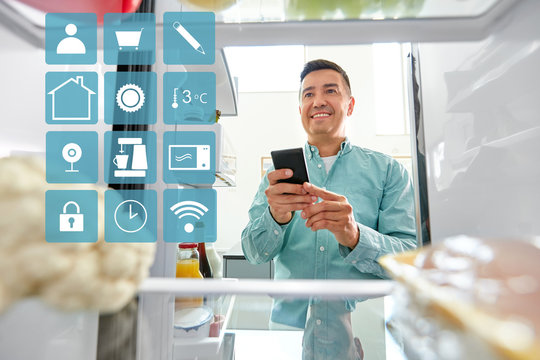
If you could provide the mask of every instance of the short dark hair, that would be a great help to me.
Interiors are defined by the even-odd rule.
[[[323,59],[316,59],[318,60],[313,60],[306,63],[300,75],[301,83],[306,76],[310,73],[314,71],[326,69],[330,69],[335,71],[341,74],[348,88],[349,94],[351,94],[351,87],[349,78],[346,72],[337,64],[331,61]]]

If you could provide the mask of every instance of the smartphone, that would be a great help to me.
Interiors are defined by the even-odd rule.
[[[276,170],[286,168],[293,170],[293,176],[286,179],[278,180],[278,182],[284,182],[298,184],[302,184],[305,182],[309,182],[309,177],[306,163],[303,148],[294,148],[292,149],[288,149],[272,151],[271,154],[273,164]]]

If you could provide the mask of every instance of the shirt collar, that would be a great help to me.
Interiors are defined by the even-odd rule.
[[[352,149],[352,145],[349,140],[347,136],[343,142],[342,142],[340,146],[340,150],[337,155],[338,157],[347,153],[351,151]],[[313,156],[319,156],[319,152],[318,148],[314,145],[310,145],[307,141],[305,144],[305,153],[309,155],[311,155],[310,158]]]

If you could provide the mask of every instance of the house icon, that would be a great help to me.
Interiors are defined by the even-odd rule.
[[[52,96],[52,120],[91,120],[91,107],[92,95],[97,94],[83,84],[84,76],[76,76],[75,78],[71,78],[47,93]]]

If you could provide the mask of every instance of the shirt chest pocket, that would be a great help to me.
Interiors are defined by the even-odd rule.
[[[376,229],[378,222],[378,217],[380,205],[382,198],[382,190],[376,189],[361,189],[355,186],[352,186],[348,188],[346,193],[348,202],[353,206],[355,220],[371,228]]]

